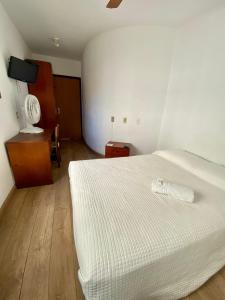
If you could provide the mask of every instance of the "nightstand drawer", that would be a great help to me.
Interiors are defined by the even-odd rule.
[[[128,144],[124,143],[108,142],[105,148],[105,156],[106,158],[121,157],[125,157],[129,156],[130,152],[130,150]]]

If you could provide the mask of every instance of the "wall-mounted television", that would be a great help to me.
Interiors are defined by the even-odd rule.
[[[38,69],[38,65],[35,64],[26,60],[22,60],[17,58],[13,56],[10,57],[10,58],[8,70],[8,76],[11,78],[21,81],[29,83],[33,83],[36,81],[37,77]]]

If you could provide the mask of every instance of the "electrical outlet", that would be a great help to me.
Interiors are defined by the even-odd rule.
[[[124,117],[123,119],[123,123],[126,124],[127,122],[127,117]]]
[[[114,123],[115,121],[115,117],[113,116],[111,116],[111,122]]]

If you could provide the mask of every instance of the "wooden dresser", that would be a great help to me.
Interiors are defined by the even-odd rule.
[[[52,130],[48,129],[43,132],[45,133],[37,134],[28,134],[20,133],[5,143],[11,167],[14,175],[16,187],[20,188],[36,186],[49,184],[53,183],[52,177],[51,164],[51,142]]]
[[[115,142],[110,141],[106,144],[105,149],[105,157],[108,158],[122,157],[126,157],[130,155],[130,147],[131,145],[127,143]]]

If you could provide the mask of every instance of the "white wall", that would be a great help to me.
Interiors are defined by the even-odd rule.
[[[21,59],[28,58],[30,54],[29,50],[18,31],[10,20],[0,2],[0,35],[1,39],[0,46],[0,90],[2,97],[0,100],[0,207],[8,194],[14,183],[4,145],[5,141],[18,133],[20,126],[19,122],[16,116],[16,112],[19,108],[27,92],[27,85],[23,83],[18,83],[14,80],[8,78],[7,74],[8,60],[11,55],[21,58]]]
[[[49,56],[33,53],[32,56],[33,59],[45,61],[50,62],[52,65],[53,73],[56,75],[63,75],[68,76],[81,77],[81,62],[77,60],[67,59],[57,57]]]
[[[119,29],[99,35],[88,44],[83,54],[83,128],[86,141],[95,151],[103,153],[105,142],[111,139],[130,142],[136,146],[136,153],[150,153],[156,149],[181,148],[191,151],[216,162],[225,164],[225,38],[225,4],[203,15],[190,21],[176,31],[160,27],[139,26]],[[116,120],[113,126],[110,122],[110,116],[115,116]],[[128,124],[121,123],[123,116],[128,118]]]
[[[203,156],[219,163],[225,164],[225,5],[187,24],[180,29],[177,38],[172,69],[163,121],[159,143],[159,148],[183,148]]]
[[[152,152],[156,147],[167,88],[171,62],[175,30],[161,27],[139,26],[132,27],[122,28],[101,34],[89,42],[84,52],[82,64],[83,94],[83,128],[85,140],[91,148],[100,153],[104,153],[104,145],[109,139],[120,141],[131,142],[136,148],[134,153],[145,153]],[[110,116],[115,116],[115,123],[112,125],[110,121]],[[127,117],[127,124],[122,123],[123,117]]]

